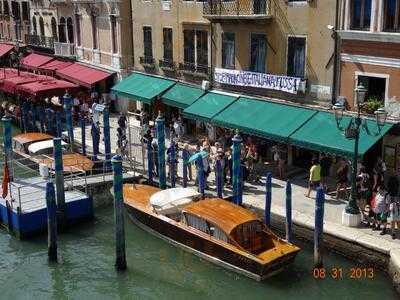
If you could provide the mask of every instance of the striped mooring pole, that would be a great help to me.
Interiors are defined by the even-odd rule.
[[[198,182],[199,192],[202,196],[203,199],[205,196],[205,179],[204,168],[203,159],[200,155],[195,161],[197,173],[197,178]]]
[[[317,190],[315,206],[315,218],[314,241],[314,263],[315,267],[320,267],[323,265],[322,254],[323,241],[322,237],[323,233],[324,206],[325,199],[323,187],[319,187]]]
[[[55,115],[56,117],[56,137],[61,138],[62,134],[62,124],[61,113],[60,111],[56,111]]]
[[[166,187],[166,175],[165,154],[165,120],[162,116],[160,111],[159,114],[156,120],[156,126],[158,145],[158,163],[159,169],[158,167],[159,177],[159,185],[160,189],[165,189]]]
[[[291,182],[289,181],[287,181],[286,190],[286,221],[285,225],[286,233],[286,238],[287,242],[291,243],[292,239],[292,191]]]
[[[233,200],[235,204],[240,205],[241,205],[242,201],[242,196],[241,163],[240,159],[241,151],[241,147],[242,139],[240,136],[238,131],[237,130],[235,135],[232,139],[233,143],[233,151],[232,155],[233,163],[232,169],[233,171],[233,178],[232,182],[233,186]]]
[[[265,217],[265,225],[268,227],[272,226],[271,225],[271,213],[272,193],[272,173],[270,172],[268,172],[266,176],[266,186],[265,205],[265,213],[264,211]]]
[[[43,107],[41,106],[38,107],[40,127],[40,130],[43,134],[45,131],[45,111]]]
[[[91,126],[91,131],[93,150],[93,154],[92,159],[93,161],[97,161],[97,157],[99,149],[99,139],[98,130],[93,120]]]
[[[71,150],[73,149],[74,139],[73,127],[72,112],[72,98],[67,92],[63,97],[63,106],[65,115],[67,131],[68,133],[69,142]]]
[[[109,113],[109,109],[106,107],[103,111],[103,122],[104,130],[103,128],[104,139],[105,155],[106,165],[105,163],[106,170],[110,170],[111,164],[110,159],[111,161],[111,147],[110,130]]]
[[[52,182],[47,182],[46,187],[46,197],[47,215],[48,237],[48,257],[49,261],[56,262],[57,260],[57,208],[56,203],[54,186]]]
[[[61,225],[64,225],[66,218],[65,196],[64,181],[63,168],[62,149],[61,138],[54,138],[53,140],[54,150],[54,154],[55,172],[56,194],[57,208],[60,215],[61,221]]]
[[[86,156],[86,121],[83,115],[82,114],[80,119],[81,135],[81,140],[82,154]]]
[[[54,133],[53,128],[54,128],[53,123],[53,115],[54,111],[52,109],[48,108],[44,111],[46,111],[46,117],[47,121],[46,130],[47,133],[52,134]]]
[[[175,142],[172,138],[170,146],[170,178],[171,186],[173,189],[176,185],[176,153]]]
[[[28,104],[27,102],[23,102],[22,107],[22,114],[23,126],[24,132],[28,132],[30,127],[29,124],[29,115],[28,117],[29,111]]]
[[[223,172],[222,168],[221,161],[222,160],[218,159],[216,161],[216,170],[215,170],[217,193],[218,198],[222,198],[223,196]]]
[[[31,127],[34,132],[37,131],[36,122],[37,120],[36,115],[37,117],[36,111],[36,107],[32,102],[30,106],[30,107],[32,119],[31,121],[32,123]]]
[[[13,174],[13,160],[12,139],[12,132],[11,119],[8,117],[4,117],[2,118],[3,128],[3,134],[4,152],[5,160],[7,163],[9,171],[9,175],[10,181],[14,181]]]
[[[188,163],[189,156],[189,151],[187,149],[183,149],[182,151],[182,155],[183,171],[183,187],[186,188],[187,186],[187,180],[188,172],[188,168],[191,167]]]
[[[122,158],[120,155],[116,155],[111,159],[113,172],[114,205],[115,230],[116,250],[116,260],[115,265],[118,270],[125,270],[127,267],[126,261],[125,242],[125,237],[123,203],[123,185],[122,162]]]

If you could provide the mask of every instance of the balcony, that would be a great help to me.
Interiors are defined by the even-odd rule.
[[[146,67],[149,68],[155,68],[155,61],[153,57],[151,56],[143,56],[139,58],[139,60],[140,64],[142,64],[146,69]]]
[[[207,79],[211,73],[211,69],[209,66],[203,65],[194,64],[194,63],[185,62],[183,63],[179,63],[179,70],[184,74],[190,75],[193,76],[206,77]]]
[[[59,56],[70,57],[75,55],[75,48],[74,44],[68,43],[66,43],[54,42],[54,47],[55,55]]]
[[[25,37],[25,41],[27,45],[44,48],[53,49],[54,49],[54,39],[53,37],[49,37],[36,35],[30,34],[26,34]]]
[[[159,67],[165,71],[174,72],[176,71],[176,65],[174,61],[166,59],[161,59],[163,60],[159,60]]]
[[[235,0],[231,1],[217,0],[209,0],[203,4],[203,16],[208,19],[213,20],[264,20],[272,18],[271,9],[271,5],[270,0]]]

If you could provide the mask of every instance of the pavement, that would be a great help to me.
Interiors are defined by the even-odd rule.
[[[324,232],[332,235],[347,241],[354,242],[375,251],[388,255],[392,252],[400,254],[400,229],[398,233],[398,239],[392,240],[390,232],[384,236],[380,235],[380,231],[373,231],[365,226],[354,228],[347,227],[341,224],[342,214],[347,202],[342,200],[337,200],[332,196],[326,195],[325,199],[324,224]],[[302,172],[293,172],[293,176],[289,175],[292,186],[292,213],[293,223],[310,229],[314,229],[315,201],[315,190],[311,194],[311,199],[305,196],[307,189],[308,176],[306,171]],[[243,197],[243,203],[251,207],[264,210],[265,200],[265,177],[261,177],[261,182],[256,184],[246,182]],[[272,182],[272,198],[271,213],[276,216],[285,217],[285,193],[286,181],[273,177]],[[116,142],[117,116],[111,116],[110,120],[110,124],[112,152],[115,152],[117,148]],[[138,172],[143,168],[140,147],[133,147],[137,162],[136,166]],[[214,174],[212,171],[208,181],[210,189],[205,192],[215,193],[215,187]],[[86,144],[90,152],[92,145],[90,131],[90,125],[86,129]],[[74,129],[76,143],[80,143],[81,136],[79,127]],[[178,177],[177,184],[181,184],[182,164],[178,164]],[[231,196],[231,190],[224,188],[224,196]],[[102,144],[99,151],[104,152],[104,147]],[[194,181],[190,181],[189,186],[194,185]]]

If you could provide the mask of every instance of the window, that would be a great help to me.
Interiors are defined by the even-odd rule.
[[[81,46],[81,28],[80,17],[77,13],[75,16],[76,28],[77,46]]]
[[[74,37],[73,26],[73,22],[71,17],[68,17],[67,22],[67,28],[68,42],[70,43],[74,43]]]
[[[62,43],[66,43],[66,31],[65,33],[66,22],[64,17],[61,17],[60,20],[59,24],[58,28],[59,26],[58,32],[59,30],[59,42]]]
[[[33,33],[35,35],[37,35],[37,25],[35,16],[33,16],[32,19]]]
[[[370,28],[371,16],[371,1],[373,0],[352,0],[351,7],[351,29],[356,30],[369,30]]]
[[[194,64],[195,62],[195,47],[194,43],[195,31],[193,30],[185,30],[183,31],[184,35],[184,63],[190,63]]]
[[[197,61],[197,65],[206,66],[208,66],[208,35],[207,31],[196,31],[197,42],[196,47]]]
[[[400,29],[400,0],[385,0],[384,5],[384,31],[399,31]]]
[[[266,39],[266,35],[262,34],[251,34],[251,39],[250,60],[250,71],[256,72],[265,73],[266,57],[267,46]]]
[[[39,26],[40,32],[40,36],[44,36],[45,34],[44,22],[43,17],[40,17],[39,20]]]
[[[18,2],[12,1],[11,3],[12,13],[14,17],[16,20],[20,20],[21,16],[20,15],[20,7]]]
[[[4,1],[3,2],[3,11],[4,15],[9,15],[10,11],[9,9],[9,5],[7,0],[6,0]]]
[[[233,33],[223,33],[222,36],[222,67],[224,68],[231,69],[235,69],[235,34]]]
[[[172,28],[163,28],[163,41],[164,53],[163,57],[165,61],[173,62],[173,33]]]
[[[96,15],[92,15],[91,17],[92,29],[92,39],[93,49],[98,49],[97,34],[97,24]]]
[[[116,18],[114,15],[110,15],[110,19],[111,33],[111,39],[112,53],[116,53],[118,52],[117,39],[117,33]]]
[[[29,21],[29,9],[28,2],[22,2],[22,15],[23,21]]]
[[[148,58],[153,58],[152,45],[152,28],[148,26],[144,26],[143,29],[143,33],[144,51],[144,55],[145,59]]]
[[[367,76],[358,75],[358,85],[361,84],[367,89],[366,100],[365,98],[366,101],[374,99],[375,101],[379,101],[382,102],[382,106],[384,104],[386,91],[386,78]]]
[[[51,20],[51,26],[52,36],[57,42],[57,25],[56,20],[53,16]]]
[[[306,37],[288,37],[288,46],[287,69],[287,75],[290,76],[304,78],[305,76],[305,57]]]

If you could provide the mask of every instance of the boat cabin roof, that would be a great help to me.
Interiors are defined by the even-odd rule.
[[[44,133],[36,132],[28,132],[30,133],[25,133],[17,135],[13,137],[13,140],[22,145],[28,143],[36,142],[53,139],[55,137]]]
[[[53,149],[54,147],[53,140],[43,140],[45,141],[36,142],[29,145],[28,150],[30,153],[34,154],[45,149]],[[68,145],[67,144],[67,143],[63,141],[61,141],[62,146]]]
[[[192,203],[184,207],[183,213],[187,213],[198,217],[204,219],[209,222],[217,226],[227,234],[229,235],[236,227],[242,224],[253,221],[259,221],[259,220],[256,214],[239,206],[225,200],[217,198],[211,198]]]

